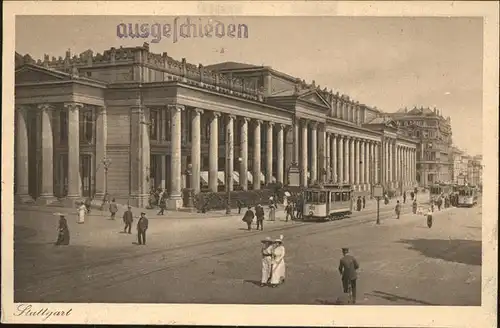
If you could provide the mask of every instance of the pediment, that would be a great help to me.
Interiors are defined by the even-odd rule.
[[[389,120],[385,122],[385,126],[396,129],[398,129],[398,127],[397,123],[393,120]]]
[[[15,84],[31,83],[48,82],[56,82],[58,81],[69,80],[69,77],[64,73],[50,70],[40,67],[41,68],[35,67],[31,66],[24,66],[20,68],[15,71]]]
[[[329,104],[315,91],[313,91],[299,97],[299,99],[308,102],[313,103],[320,106],[329,108]]]

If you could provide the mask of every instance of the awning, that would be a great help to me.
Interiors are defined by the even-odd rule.
[[[219,185],[225,185],[225,172],[223,171],[218,171],[218,174],[217,174]]]
[[[202,185],[207,186],[208,186],[208,182],[209,180],[208,175],[209,177],[208,171],[201,171],[200,174],[201,181]]]
[[[234,183],[239,184],[240,179],[239,178],[239,172],[233,171],[233,181],[234,179],[233,185]]]
[[[247,172],[247,180],[251,183],[253,183],[253,174],[252,176],[251,172]]]

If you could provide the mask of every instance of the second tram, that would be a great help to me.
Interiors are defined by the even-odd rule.
[[[478,197],[477,190],[478,189],[466,186],[461,188],[458,191],[458,206],[465,207],[471,207],[476,205],[477,203]]]
[[[353,191],[351,185],[327,184],[314,186],[309,187],[304,190],[304,203],[303,212],[304,220],[331,220],[340,219],[352,214],[353,206],[353,202],[352,195]]]

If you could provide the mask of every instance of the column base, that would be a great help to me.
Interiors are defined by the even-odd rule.
[[[76,207],[76,204],[79,202],[83,201],[82,197],[79,195],[73,195],[69,196],[69,195],[61,201],[65,206],[74,207]]]
[[[38,197],[35,202],[38,205],[47,205],[52,203],[57,200],[55,196],[51,195],[42,195]]]
[[[17,194],[16,196],[15,194],[14,201],[15,203],[19,203],[26,204],[35,203],[34,199],[28,194]]]
[[[134,195],[131,195],[128,202],[128,205],[141,208],[146,208],[148,205],[149,194],[138,194]]]
[[[179,210],[182,206],[182,200],[180,196],[174,196],[167,199],[166,207],[167,205],[167,210],[175,210],[175,211]]]

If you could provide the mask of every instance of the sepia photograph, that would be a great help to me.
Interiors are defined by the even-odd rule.
[[[498,88],[485,99],[485,19],[477,15],[447,16],[293,15],[219,14],[198,6],[198,12],[136,15],[99,12],[84,11],[64,14],[14,14],[9,64],[11,101],[4,109],[11,116],[1,124],[10,126],[10,154],[2,151],[3,165],[10,164],[11,212],[11,313],[4,318],[53,322],[72,318],[81,306],[99,303],[153,310],[153,306],[206,305],[262,306],[270,316],[275,305],[343,311],[390,307],[395,314],[408,308],[437,309],[476,309],[494,321],[495,304],[483,309],[485,292],[496,299],[496,278],[483,276],[487,272],[496,275],[496,262],[485,272],[485,253],[496,258],[498,217],[496,209],[497,153],[493,150],[498,123]],[[498,39],[488,55],[498,54]],[[161,323],[186,322],[169,318]],[[7,239],[2,219],[2,240]],[[109,317],[100,322],[116,323]],[[490,227],[485,241],[485,224]]]

